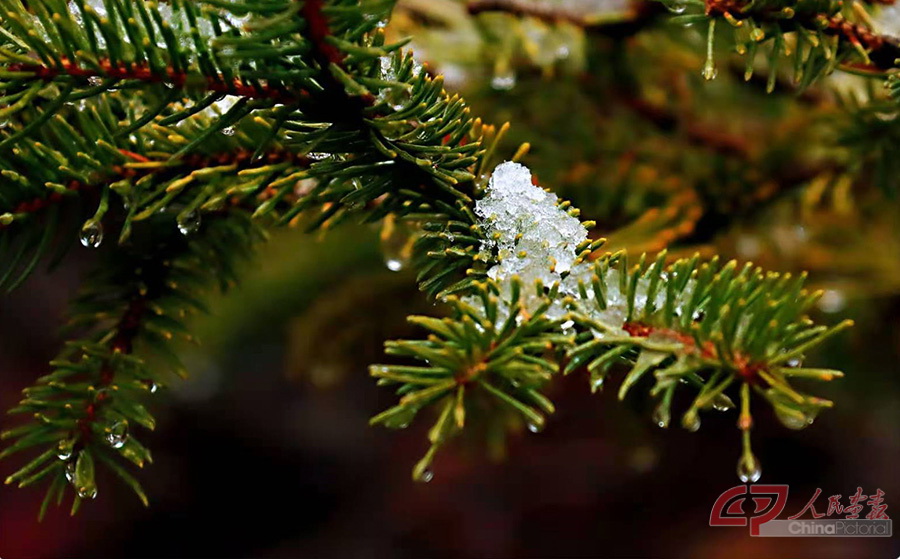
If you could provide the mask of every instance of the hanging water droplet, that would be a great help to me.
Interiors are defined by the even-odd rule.
[[[74,486],[75,480],[76,464],[75,461],[68,462],[65,467],[65,474],[67,481]]]
[[[667,428],[669,424],[670,420],[670,414],[668,408],[662,403],[658,404],[652,414],[652,418],[655,423],[661,428]]]
[[[508,91],[515,87],[517,81],[515,72],[510,68],[505,68],[496,72],[492,78],[491,83],[491,87],[496,90],[503,91]]]
[[[92,76],[88,78],[88,83],[92,86],[97,86],[102,85],[103,81],[100,77],[96,76]]]
[[[180,214],[176,219],[177,225],[180,232],[185,236],[193,234],[199,230],[201,223],[201,213],[195,210]]]
[[[96,498],[97,494],[97,490],[96,486],[88,487],[84,486],[82,487],[75,487],[76,493],[80,498],[85,499],[92,499]]]
[[[428,483],[433,479],[434,475],[433,470],[426,468],[421,473],[417,479],[417,481],[424,483]]]
[[[80,234],[80,241],[83,246],[90,248],[98,248],[101,244],[103,240],[103,228],[101,223],[89,219],[82,228]]]
[[[416,414],[416,408],[410,407],[391,417],[384,422],[385,427],[393,429],[405,429],[410,425]]]
[[[388,24],[388,20],[380,20],[376,23],[376,27],[380,29],[386,28]]]
[[[682,2],[673,2],[668,7],[670,11],[676,14],[680,14],[684,13],[687,7],[687,4]]]
[[[774,406],[775,413],[780,422],[787,428],[795,430],[801,430],[809,426],[811,422],[808,416],[799,410],[778,406]]]
[[[739,460],[737,466],[737,474],[742,483],[754,483],[760,479],[761,475],[761,465],[758,459],[751,453],[742,456]]]
[[[112,448],[117,449],[121,448],[127,440],[128,434],[128,426],[127,421],[116,421],[107,429],[105,437],[107,442]]]
[[[734,404],[730,397],[729,397],[723,393],[720,393],[713,399],[712,406],[715,410],[724,412],[729,410],[733,408]]]
[[[395,272],[401,271],[410,260],[415,239],[414,230],[407,221],[396,219],[392,216],[388,216],[384,221],[380,235],[382,253],[384,257],[385,264],[388,269]]]
[[[148,391],[152,394],[155,394],[159,389],[159,385],[155,382],[151,380],[147,381],[144,381],[145,386]]]
[[[221,133],[226,136],[233,136],[236,132],[234,127],[232,125],[221,130]]]
[[[699,430],[701,423],[698,412],[694,409],[691,409],[683,415],[682,420],[682,427],[691,432],[695,432]]]
[[[529,422],[527,425],[528,430],[533,433],[538,433],[542,431],[545,425],[541,422]]]
[[[57,456],[59,460],[64,461],[70,461],[74,454],[75,439],[64,439],[59,442],[57,452]]]

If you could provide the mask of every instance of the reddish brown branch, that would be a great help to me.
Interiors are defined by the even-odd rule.
[[[313,45],[313,56],[322,68],[325,71],[331,63],[341,66],[344,58],[342,52],[326,40],[331,34],[328,22],[323,12],[324,0],[304,0],[301,9],[301,14],[307,22],[308,37]]]
[[[684,132],[687,139],[691,144],[708,148],[713,151],[725,155],[731,155],[747,159],[750,153],[750,148],[744,138],[708,128],[695,122],[690,122],[685,127]],[[622,103],[661,130],[668,132],[676,130],[679,126],[679,118],[673,113],[662,107],[656,106],[637,96],[621,95]]]
[[[467,3],[468,14],[475,15],[488,12],[503,12],[519,17],[529,17],[553,24],[564,22],[580,27],[591,33],[612,37],[627,37],[633,35],[650,24],[660,15],[666,12],[665,7],[659,2],[651,0],[633,0],[621,19],[592,18],[590,14],[581,13],[550,3],[542,4],[517,0],[473,0]]]
[[[133,344],[139,333],[143,317],[147,307],[148,296],[138,293],[129,303],[116,326],[115,334],[109,344],[110,349],[115,353],[124,354],[130,354],[133,350]],[[77,423],[78,429],[81,434],[81,445],[92,435],[91,426],[96,419],[99,410],[110,398],[104,389],[110,386],[115,379],[115,373],[112,364],[109,360],[104,360],[100,369],[100,377],[95,386],[96,391],[94,399],[86,404],[84,410],[84,415]]]
[[[686,353],[695,354],[705,359],[714,359],[723,360],[714,344],[710,341],[706,341],[702,346],[698,346],[694,337],[672,329],[655,327],[641,322],[626,322],[622,328],[632,337],[646,338],[655,334],[663,338],[682,344]],[[759,371],[765,370],[765,365],[761,363],[754,363],[746,356],[736,351],[733,358],[729,360],[736,368],[736,375],[746,382],[753,384],[760,382]]]
[[[839,13],[831,15],[816,12],[796,13],[790,18],[786,18],[783,9],[774,7],[762,10],[744,10],[747,4],[741,0],[706,0],[706,14],[713,17],[727,15],[736,20],[752,19],[763,22],[770,21],[781,23],[786,26],[792,25],[815,31],[821,30],[826,34],[837,37],[843,41],[866,51],[874,69],[885,70],[897,68],[897,60],[900,56],[900,39],[875,33],[864,25],[848,21]],[[884,3],[892,3],[894,0],[888,0]]]
[[[148,66],[136,63],[113,65],[106,59],[100,61],[100,68],[85,68],[63,57],[60,67],[51,67],[38,64],[14,63],[4,67],[7,71],[34,73],[37,78],[49,81],[63,75],[85,79],[96,78],[110,78],[124,80],[134,80],[149,83],[165,83],[181,88],[197,87],[206,91],[255,99],[270,99],[283,103],[290,103],[308,97],[308,92],[301,90],[297,93],[288,91],[265,84],[247,84],[238,78],[228,81],[222,76],[196,76],[170,67],[166,69],[164,74],[156,73]]]
[[[343,69],[344,55],[338,48],[328,42],[328,38],[332,36],[328,20],[323,11],[324,7],[324,0],[304,0],[299,12],[307,22],[307,36],[312,46],[311,53],[314,59],[320,67],[322,84],[328,97],[327,101],[335,104],[334,109],[339,115],[349,109],[351,114],[357,114],[360,103],[364,106],[370,106],[375,103],[375,98],[370,94],[353,97],[347,94],[343,84],[335,78],[330,69],[331,63]]]
[[[487,12],[502,12],[519,17],[530,17],[551,23],[566,22],[579,26],[584,26],[588,24],[583,14],[572,11],[558,5],[542,4],[517,0],[472,0],[465,5],[470,15],[476,15]]]

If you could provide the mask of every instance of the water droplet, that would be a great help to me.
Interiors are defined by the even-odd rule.
[[[687,7],[686,3],[678,2],[674,2],[676,3],[671,3],[668,7],[670,11],[676,14],[680,14],[684,13]]]
[[[724,412],[729,410],[734,407],[734,403],[731,398],[723,393],[719,393],[713,400],[712,405],[713,409]]]
[[[71,460],[74,455],[74,451],[75,439],[64,439],[59,442],[57,454],[58,459],[62,461],[67,461]]]
[[[193,234],[199,230],[201,223],[201,213],[195,210],[180,214],[176,219],[177,225],[180,232],[185,236]]]
[[[508,91],[515,87],[517,81],[515,72],[511,69],[506,69],[496,72],[491,81],[491,85],[493,89],[501,91]]]
[[[381,29],[385,28],[388,24],[388,20],[380,20],[376,23],[376,27],[380,29]]]
[[[669,424],[670,420],[670,414],[668,408],[662,403],[658,404],[652,414],[652,418],[655,423],[661,428],[667,428]]]
[[[882,121],[886,122],[890,122],[896,119],[899,113],[895,111],[896,112],[878,112],[874,113],[876,118]]]
[[[159,389],[159,385],[155,382],[151,380],[147,381],[144,381],[145,386],[148,391],[152,394],[155,394]]]
[[[691,409],[683,415],[682,420],[682,427],[691,432],[695,432],[699,430],[701,423],[698,412],[694,409]]]
[[[121,448],[127,440],[128,436],[128,426],[127,421],[116,421],[107,429],[105,437],[107,442],[112,448],[117,449]]]
[[[797,368],[801,366],[802,362],[802,359],[798,358],[794,358],[789,360],[786,362],[787,367],[793,368]]]
[[[787,428],[795,430],[801,430],[809,426],[811,422],[810,417],[798,410],[779,406],[774,406],[775,413],[780,422]]]
[[[102,85],[103,81],[100,77],[96,76],[92,76],[88,78],[88,83],[92,86],[97,86]]]
[[[83,487],[75,487],[76,492],[78,496],[83,499],[92,499],[96,498],[97,494],[97,490],[96,486],[88,487],[81,486]]]
[[[417,479],[417,481],[424,483],[428,483],[433,479],[434,475],[433,470],[426,468],[421,473]]]
[[[103,238],[103,228],[101,223],[91,220],[86,222],[80,233],[80,241],[83,246],[91,248],[97,248],[102,244]]]
[[[391,271],[399,272],[407,265],[411,257],[413,245],[416,238],[413,227],[406,221],[396,219],[388,216],[384,221],[380,235],[382,253],[386,267]]]
[[[761,475],[761,465],[758,459],[751,453],[740,458],[737,465],[737,474],[742,483],[754,483],[760,479]]]
[[[528,430],[533,433],[538,433],[542,431],[544,426],[544,424],[543,423],[533,422],[529,422],[527,425]]]
[[[236,132],[234,126],[230,126],[223,129],[222,129],[221,133],[226,136],[233,136]]]
[[[314,160],[323,160],[329,158],[331,154],[322,152],[311,152],[307,154],[307,158]]]
[[[415,417],[417,409],[410,407],[409,408],[391,417],[384,422],[384,426],[391,429],[403,429],[407,428]]]
[[[75,461],[70,461],[72,462],[67,463],[65,467],[65,474],[66,478],[69,483],[74,485],[75,481],[75,477],[76,467]]]

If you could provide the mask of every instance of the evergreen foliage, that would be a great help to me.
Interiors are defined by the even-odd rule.
[[[387,342],[387,353],[403,362],[371,367],[372,377],[398,390],[399,404],[373,418],[371,423],[403,428],[427,408],[437,413],[425,457],[414,467],[413,478],[427,481],[437,448],[466,427],[481,424],[497,439],[511,425],[524,423],[537,432],[555,407],[541,392],[556,375],[586,373],[592,390],[601,389],[612,366],[625,366],[619,397],[644,387],[659,401],[653,421],[668,426],[676,389],[692,390],[692,401],[681,417],[682,426],[695,431],[701,410],[732,408],[730,393],[738,394],[743,447],[737,471],[742,480],[757,480],[761,472],[749,444],[751,391],[764,399],[787,427],[802,428],[832,402],[803,393],[790,384],[795,379],[832,380],[841,372],[798,366],[810,348],[849,325],[819,326],[806,315],[821,293],[804,289],[804,275],[777,274],[712,258],[669,258],[665,252],[638,256],[604,250],[602,239],[586,238],[597,224],[580,220],[578,210],[550,195],[538,207],[546,216],[507,232],[483,204],[495,187],[491,174],[497,162],[525,158],[529,145],[504,154],[508,126],[488,126],[400,43],[387,40],[384,28],[395,3],[387,0],[175,0],[157,3],[140,0],[0,0],[0,284],[11,291],[45,258],[57,262],[76,238],[107,253],[72,306],[69,343],[13,411],[32,417],[3,433],[8,443],[0,458],[26,450],[34,455],[6,482],[48,485],[42,512],[73,488],[73,511],[97,493],[95,471],[107,466],[147,502],[129,466],[151,462],[150,451],[134,437],[138,427],[154,428],[145,397],[170,380],[162,360],[178,375],[186,373],[169,346],[173,338],[190,336],[183,324],[185,314],[203,309],[203,291],[236,281],[235,266],[264,235],[264,228],[290,224],[324,230],[351,219],[405,224],[418,230],[412,259],[421,291],[450,305],[447,318],[410,317],[429,334],[422,340]],[[736,29],[738,50],[747,52],[749,80],[758,45],[769,48],[767,87],[775,90],[780,62],[792,51],[797,88],[803,90],[841,65],[859,71],[884,73],[897,67],[898,41],[874,34],[854,7],[833,0],[667,3],[681,23],[709,22],[707,78],[712,78],[716,22],[723,19]],[[516,11],[517,3],[495,2],[470,9],[559,19],[613,36],[630,35],[663,13],[655,4],[624,23]],[[849,126],[841,141],[885,162],[867,146],[866,123]],[[691,215],[693,200],[678,199],[671,203]],[[564,221],[584,238],[562,235]],[[886,166],[879,176],[897,174]]]

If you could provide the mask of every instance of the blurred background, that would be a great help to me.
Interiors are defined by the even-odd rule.
[[[512,433],[504,456],[487,456],[483,447],[458,442],[439,454],[430,484],[412,483],[409,470],[426,449],[427,420],[398,432],[368,427],[368,418],[393,404],[394,396],[368,378],[366,366],[383,360],[383,340],[419,334],[405,322],[406,315],[442,312],[415,289],[415,273],[404,266],[411,232],[391,225],[347,226],[322,236],[291,230],[274,232],[230,294],[211,296],[211,314],[190,321],[202,344],[182,348],[191,379],[170,385],[151,405],[159,427],[143,437],[155,459],[139,476],[152,500],[148,509],[115,480],[100,478],[100,497],[74,518],[54,507],[41,525],[36,520],[42,491],[0,487],[0,558],[65,557],[683,557],[697,558],[898,557],[897,538],[751,538],[746,528],[709,528],[710,508],[720,493],[738,483],[734,468],[741,448],[735,411],[706,413],[699,432],[659,428],[649,419],[653,403],[638,391],[621,404],[611,390],[592,396],[584,377],[559,378],[549,393],[558,410],[542,433]],[[503,145],[510,156],[522,141],[533,145],[525,161],[538,178],[598,222],[594,235],[608,237],[611,250],[716,254],[782,271],[810,270],[810,285],[825,290],[812,319],[829,324],[851,317],[858,325],[808,355],[804,365],[842,369],[845,379],[812,389],[837,404],[803,432],[784,428],[763,404],[755,409],[754,450],[763,463],[762,483],[791,484],[787,514],[798,513],[817,488],[824,490],[816,508],[823,513],[828,495],[884,490],[889,516],[900,509],[900,431],[900,228],[896,199],[900,170],[892,155],[900,143],[900,120],[870,81],[842,73],[802,93],[762,58],[748,84],[743,79],[745,60],[730,58],[737,44],[720,39],[717,79],[702,78],[705,31],[673,26],[659,4],[616,0],[490,3],[438,0],[401,0],[387,31],[396,37],[414,35],[413,50],[431,72],[445,74],[448,89],[462,92],[486,122],[514,124]],[[0,408],[10,409],[58,351],[67,304],[98,252],[78,246],[53,274],[35,274],[14,295],[0,299]],[[886,30],[900,29],[890,8],[877,20]],[[767,95],[768,72],[775,72],[773,91]]]

